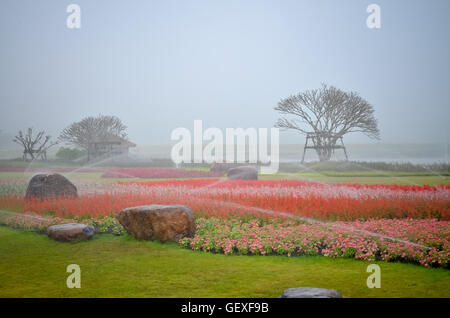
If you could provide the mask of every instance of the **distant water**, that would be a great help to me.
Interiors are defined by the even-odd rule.
[[[349,160],[354,161],[373,161],[396,162],[408,162],[417,164],[421,164],[450,162],[450,143],[410,143],[398,144],[374,143],[372,144],[346,144]],[[139,145],[135,148],[130,148],[130,157],[136,160],[145,161],[153,158],[166,159],[170,158],[172,145],[165,144],[163,145]],[[300,161],[303,153],[303,145],[286,144],[280,146],[280,162],[296,162]],[[19,149],[9,150],[0,150],[0,159],[12,159],[21,157],[22,153]],[[305,158],[306,161],[317,161],[318,159],[314,150],[308,148]],[[338,149],[332,158],[334,160],[344,160],[344,155],[342,150]],[[58,148],[56,146],[48,155],[51,159]]]
[[[347,153],[350,161],[362,161],[403,162],[408,162],[418,164],[423,164],[441,162],[449,162],[450,158],[449,154],[450,148],[449,144],[441,144],[435,143],[421,144],[417,143],[413,144],[387,144],[378,143],[374,144],[350,144],[346,145]],[[280,160],[288,162],[296,161],[300,160],[303,153],[303,145],[282,145],[280,152]],[[306,161],[317,161],[318,157],[313,149],[308,149],[305,158]],[[337,149],[332,157],[336,160],[345,160],[343,150]]]
[[[396,144],[375,143],[371,144],[346,144],[349,160],[356,161],[373,161],[396,162],[408,162],[418,164],[441,163],[450,161],[450,144],[442,143],[414,143]],[[132,150],[132,155],[138,158],[170,158],[171,145],[143,145],[137,147]],[[286,144],[280,146],[280,162],[295,162],[301,160],[303,152],[303,145]],[[306,161],[317,161],[318,157],[313,149],[308,149],[305,158]],[[338,148],[332,158],[334,160],[345,160],[344,152]]]

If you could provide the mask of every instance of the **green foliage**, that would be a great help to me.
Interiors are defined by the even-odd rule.
[[[56,154],[56,156],[57,158],[62,160],[71,161],[76,160],[86,155],[86,152],[87,151],[74,148],[69,148],[61,147]]]
[[[83,223],[90,225],[94,227],[97,233],[104,233],[116,235],[122,235],[126,232],[122,226],[117,220],[114,216],[106,216],[104,217],[93,218],[85,220],[79,220]]]

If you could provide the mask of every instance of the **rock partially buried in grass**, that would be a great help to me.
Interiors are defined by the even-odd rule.
[[[242,166],[233,168],[227,170],[227,175],[228,179],[252,180],[257,180],[258,178],[258,171],[255,167],[249,166]]]
[[[211,165],[210,171],[215,172],[225,172],[230,169],[236,166],[232,163],[215,163]]]
[[[146,206],[141,206],[128,208],[123,210],[118,214],[117,218],[120,223],[130,235],[139,240],[158,240],[162,242],[171,241],[177,241],[184,237],[193,237],[195,233],[195,225],[193,215],[191,210],[188,206],[178,205],[148,205]]]
[[[77,189],[68,179],[63,176],[59,174],[39,174],[34,176],[33,176],[28,185],[26,192],[26,199],[36,198],[45,199],[51,199],[63,197],[77,198]]]
[[[57,241],[64,242],[75,242],[83,240],[88,240],[93,236],[95,231],[93,227],[84,224],[76,223],[70,223],[66,224],[60,224],[51,226],[47,229],[47,233],[49,237]]]
[[[342,296],[337,290],[331,289],[318,288],[310,287],[299,287],[297,288],[291,288],[284,290],[282,294],[279,298],[342,298]]]

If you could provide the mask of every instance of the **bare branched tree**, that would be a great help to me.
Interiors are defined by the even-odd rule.
[[[95,139],[111,135],[126,138],[127,134],[125,133],[126,127],[118,117],[111,116],[100,115],[96,117],[87,117],[78,122],[73,123],[68,127],[64,129],[59,137],[60,141],[80,147],[87,150],[91,141]]]
[[[362,98],[355,92],[345,92],[332,86],[322,84],[322,88],[306,91],[289,97],[280,101],[274,109],[285,115],[292,115],[295,117],[291,119],[283,117],[278,120],[275,126],[280,128],[296,130],[302,134],[314,136],[313,140],[316,151],[321,161],[329,160],[337,141],[346,134],[353,132],[361,132],[374,139],[379,139],[379,131],[376,118],[374,116],[374,110],[372,105]]]
[[[51,142],[51,135],[45,135],[45,131],[40,131],[33,137],[33,128],[28,128],[26,135],[21,131],[14,137],[13,142],[17,143],[24,148],[23,155],[23,160],[28,160],[29,155],[31,160],[42,158],[40,159],[47,160],[47,150],[59,142]]]

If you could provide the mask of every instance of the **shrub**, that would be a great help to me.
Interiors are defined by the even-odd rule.
[[[57,158],[62,160],[73,161],[79,159],[84,156],[85,156],[87,151],[74,148],[70,148],[60,147],[56,155]]]

